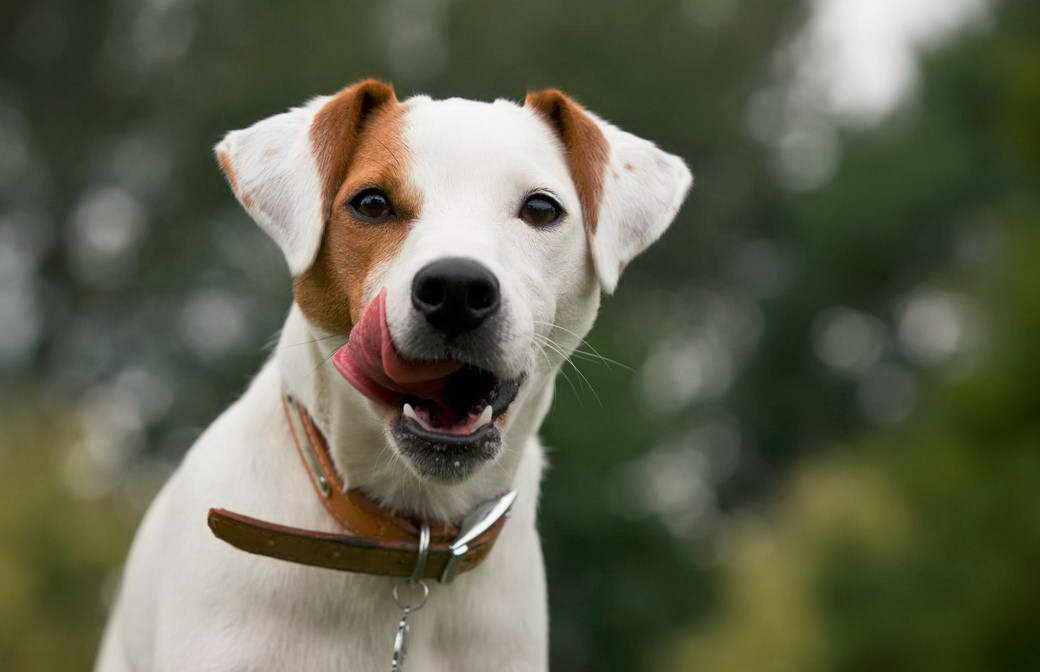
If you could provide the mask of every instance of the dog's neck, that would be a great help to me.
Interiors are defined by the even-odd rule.
[[[553,395],[553,372],[529,375],[511,411],[510,423],[500,456],[462,483],[443,484],[420,480],[388,443],[385,423],[377,417],[366,399],[342,378],[331,362],[331,355],[345,343],[345,335],[330,336],[314,328],[294,303],[283,328],[275,355],[285,389],[302,402],[326,437],[334,460],[348,488],[360,487],[368,494],[393,509],[443,520],[458,520],[480,503],[515,487],[515,478],[523,454],[547,414]],[[536,497],[534,492],[521,494]]]

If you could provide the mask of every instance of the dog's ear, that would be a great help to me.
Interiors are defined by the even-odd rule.
[[[377,108],[397,102],[392,86],[375,80],[364,80],[348,87],[333,96],[320,97],[303,106],[265,119],[245,129],[229,132],[215,148],[216,157],[237,199],[256,222],[282,249],[293,277],[304,273],[315,259],[336,193],[344,179],[350,160],[366,121]]]
[[[549,124],[564,147],[569,169],[578,194],[596,273],[605,292],[612,293],[623,269],[632,259],[659,238],[674,218],[692,182],[692,175],[682,159],[658,149],[653,143],[623,131],[591,114],[559,90],[547,89],[528,93],[525,104]]]

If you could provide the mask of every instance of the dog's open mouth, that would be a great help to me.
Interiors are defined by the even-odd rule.
[[[446,480],[455,480],[469,474],[478,464],[495,457],[501,442],[499,428],[522,384],[522,377],[503,379],[488,370],[453,359],[419,361],[401,357],[391,339],[386,319],[385,296],[383,291],[368,305],[352,331],[347,344],[334,354],[333,362],[337,369],[355,388],[382,408],[399,449],[422,471]]]
[[[461,369],[445,377],[443,381],[443,388],[433,395],[402,395],[401,400],[401,409],[405,427],[414,432],[432,438],[458,438],[471,437],[477,432],[492,426],[494,420],[503,416],[516,396],[519,388],[520,379],[501,380],[488,371],[465,364]]]
[[[501,426],[511,403],[516,398],[522,379],[500,380],[488,371],[467,365],[446,377],[442,391],[433,398],[418,396],[402,397],[400,415],[391,423],[390,431],[399,452],[408,459],[420,475],[444,482],[456,482],[466,478],[482,465],[494,459],[499,454],[502,443]]]

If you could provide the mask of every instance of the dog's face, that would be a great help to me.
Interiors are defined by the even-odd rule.
[[[350,335],[350,342],[336,357],[336,367],[367,398],[395,453],[420,477],[446,482],[460,481],[500,455],[503,434],[530,386],[545,384],[588,331],[598,307],[600,288],[612,291],[625,264],[661,235],[676,213],[692,180],[683,161],[594,117],[557,90],[529,94],[523,107],[503,100],[490,103],[417,97],[399,103],[390,86],[370,80],[228,135],[216,148],[218,159],[239,201],[283,249],[293,275],[295,301],[320,335]]]

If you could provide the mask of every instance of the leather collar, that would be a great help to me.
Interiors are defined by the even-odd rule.
[[[344,533],[327,533],[276,524],[218,508],[210,509],[207,523],[215,536],[242,551],[306,565],[382,576],[411,577],[418,558],[419,532],[423,521],[405,516],[380,505],[358,489],[347,490],[333,462],[326,440],[304,407],[288,395],[283,395],[283,406],[296,448],[318,497],[332,517],[344,528]],[[427,521],[432,536],[423,577],[448,583],[458,573],[468,571],[480,565],[490,552],[504,525],[513,495],[509,494],[483,508],[499,517],[471,540],[466,540],[459,526],[446,521]]]

